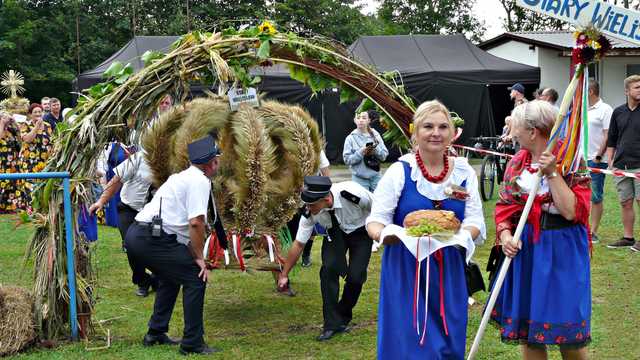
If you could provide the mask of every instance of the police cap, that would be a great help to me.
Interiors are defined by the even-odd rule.
[[[301,199],[306,203],[312,203],[317,201],[329,194],[331,189],[332,183],[330,178],[325,176],[304,176],[304,186],[303,190],[301,194]]]
[[[214,139],[211,135],[208,135],[203,138],[196,140],[188,145],[188,153],[190,162],[194,164],[205,164],[215,157],[220,154]]]

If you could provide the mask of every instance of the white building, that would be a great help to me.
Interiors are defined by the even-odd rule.
[[[508,32],[486,41],[478,46],[493,55],[516,62],[540,68],[541,76],[540,87],[550,87],[556,89],[561,98],[570,80],[569,73],[572,46],[576,43],[571,31],[539,31],[537,32]],[[609,53],[602,61],[589,67],[589,76],[596,79],[600,84],[600,95],[604,101],[615,107],[626,102],[623,82],[626,77],[633,74],[640,74],[640,45],[609,38],[613,45],[613,49]]]

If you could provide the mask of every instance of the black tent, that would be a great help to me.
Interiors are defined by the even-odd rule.
[[[359,38],[350,48],[352,54],[363,62],[373,65],[380,72],[396,71],[400,73],[407,92],[418,104],[428,99],[439,99],[452,111],[456,112],[465,120],[465,124],[462,141],[474,136],[488,136],[496,134],[496,128],[502,126],[505,117],[513,106],[509,99],[507,87],[516,82],[520,82],[532,88],[537,86],[540,80],[539,68],[529,66],[513,62],[491,55],[474,45],[462,35],[412,35],[390,36],[368,36]]]
[[[93,85],[102,81],[102,75],[114,61],[118,61],[124,64],[130,63],[136,73],[145,66],[140,57],[148,50],[167,52],[169,48],[179,37],[177,36],[135,36],[125,45],[119,50],[95,68],[82,73],[74,80],[73,85],[74,91],[78,92],[83,89],[87,89]]]
[[[538,86],[540,77],[539,68],[524,65],[493,56],[475,46],[462,35],[402,35],[398,36],[364,36],[348,48],[356,58],[375,67],[379,72],[396,71],[400,74],[408,94],[415,99],[416,104],[429,99],[438,99],[466,120],[462,141],[466,141],[469,137],[494,135],[513,106],[508,97],[507,87],[516,82],[521,82],[530,90]],[[288,71],[283,65],[253,70],[264,79],[258,89],[266,93],[268,98],[299,104],[307,109],[318,122],[327,141],[326,153],[331,161],[342,161],[342,149],[345,138],[355,126],[352,121],[357,103],[339,104],[339,93],[330,89],[314,96],[307,87],[289,78]],[[140,57],[147,50],[166,51],[178,36],[136,36],[120,50],[96,68],[80,75],[73,84],[76,90],[86,88],[100,81],[102,74],[113,61],[128,62],[137,70],[143,67]]]
[[[541,80],[539,68],[512,62],[492,55],[475,46],[462,35],[400,35],[396,36],[366,36],[360,38],[348,48],[353,56],[363,62],[371,65],[379,72],[398,71],[408,95],[414,99],[416,104],[432,99],[438,99],[453,111],[457,112],[466,122],[461,142],[467,142],[470,137],[495,135],[514,105],[509,98],[507,88],[516,82],[524,84],[529,92],[535,89]],[[288,72],[282,66],[263,69],[261,75],[264,80],[260,87],[269,97],[302,104],[320,123],[327,142],[326,152],[331,161],[340,160],[345,137],[356,127],[352,121],[357,103],[339,104],[339,93],[329,90],[313,97],[310,90],[288,77]]]

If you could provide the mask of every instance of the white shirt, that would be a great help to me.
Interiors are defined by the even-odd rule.
[[[516,179],[516,183],[520,188],[522,193],[529,194],[534,184],[537,179],[537,174],[529,172],[527,169],[524,169],[520,175]],[[547,178],[544,176],[540,179],[541,183],[538,188],[536,195],[543,196],[550,192],[549,184],[548,183]],[[554,214],[559,214],[559,210],[555,206],[552,201],[551,203],[546,203],[542,205],[542,210]],[[539,168],[539,164],[535,163],[530,167],[537,170]]]
[[[160,201],[162,198],[162,208],[161,217],[163,221],[163,230],[169,234],[176,234],[179,243],[188,244],[190,240],[189,231],[189,220],[204,214],[206,223],[208,202],[211,195],[211,180],[205,176],[201,170],[191,165],[189,168],[179,173],[171,175],[163,185],[158,189],[151,202],[144,206],[135,219],[141,222],[151,222],[152,218],[160,213]]]
[[[319,166],[319,170],[320,169],[328,168],[330,165],[330,163],[324,151],[325,150],[321,150],[319,157],[320,162]]]
[[[588,109],[588,122],[589,126],[588,131],[589,137],[588,160],[594,160],[599,151],[604,140],[603,130],[609,130],[610,121],[613,110],[611,106],[605,103],[601,99]],[[603,155],[603,160],[605,157],[603,153]]]
[[[482,207],[482,202],[479,194],[477,176],[475,171],[469,164],[466,158],[456,156],[452,172],[448,178],[441,183],[436,184],[429,182],[425,179],[417,165],[414,153],[409,153],[399,158],[399,160],[409,163],[411,170],[411,179],[417,182],[417,191],[422,195],[432,200],[444,200],[448,198],[444,190],[451,185],[459,185],[466,180],[466,187],[469,197],[466,201],[465,210],[465,218],[462,222],[462,226],[473,226],[480,230],[480,236],[473,241],[480,245],[486,238],[486,229]],[[370,216],[366,219],[366,223],[377,222],[386,226],[393,223],[393,219],[405,182],[404,169],[402,163],[398,161],[390,166],[380,181],[374,193],[374,200]]]
[[[123,185],[120,194],[121,202],[138,211],[142,210],[146,202],[148,194],[152,181],[152,177],[150,169],[144,159],[144,155],[143,151],[138,151],[120,164],[114,170],[115,174],[120,178]]]
[[[372,199],[373,195],[367,190],[357,183],[348,181],[333,184],[330,190],[333,197],[333,207],[322,209],[318,214],[307,217],[301,216],[297,233],[295,239],[305,245],[311,236],[314,226],[317,223],[328,229],[332,228],[331,217],[328,210],[334,209],[336,217],[341,229],[348,234],[365,225],[365,221],[371,210]],[[341,196],[341,191],[346,191],[360,198],[358,205],[346,199]]]

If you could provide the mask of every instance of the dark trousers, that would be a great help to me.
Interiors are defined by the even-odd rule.
[[[132,282],[140,287],[144,287],[147,288],[152,285],[156,286],[157,282],[153,275],[147,273],[144,266],[136,262],[127,252],[127,257],[132,273]],[[118,210],[118,219],[119,217],[118,228],[124,245],[125,238],[128,230],[132,223],[133,223],[138,212],[134,209],[123,203],[119,203],[117,210]]]
[[[186,246],[177,242],[176,235],[169,235],[163,232],[161,237],[152,237],[150,227],[137,223],[131,225],[125,239],[125,245],[129,254],[139,263],[153,271],[160,281],[156,293],[153,313],[148,324],[150,334],[167,333],[173,309],[181,286],[183,291],[184,328],[183,332],[182,347],[186,349],[195,348],[202,345],[204,332],[203,323],[203,307],[206,284],[198,276],[200,270]]]
[[[310,257],[312,249],[313,243],[313,234],[312,236],[307,242],[303,250],[302,256],[303,258]]]
[[[322,253],[323,265],[320,270],[321,289],[323,301],[323,306],[324,330],[336,330],[343,326],[346,326],[352,320],[352,310],[355,306],[367,277],[367,269],[371,255],[372,240],[368,236],[363,227],[350,234],[343,233],[343,237],[345,244],[345,252],[348,253],[348,268],[341,300],[339,300],[340,283],[339,282],[339,274],[335,271],[325,266],[326,248],[325,244],[330,240],[330,236],[326,236],[323,241]]]

